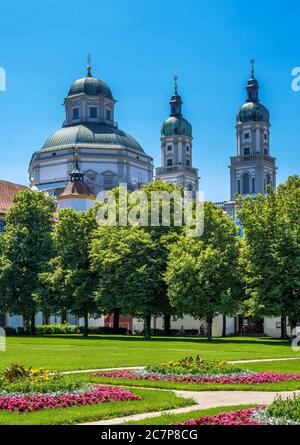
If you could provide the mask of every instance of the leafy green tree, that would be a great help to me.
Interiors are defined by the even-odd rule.
[[[176,186],[173,184],[168,184],[160,180],[148,183],[140,189],[145,192],[148,198],[148,227],[143,228],[150,234],[152,240],[155,244],[156,259],[158,266],[157,282],[160,295],[161,304],[165,307],[163,315],[164,317],[164,331],[166,335],[170,334],[171,322],[171,315],[180,315],[175,308],[170,305],[168,294],[167,285],[164,277],[167,269],[169,248],[178,238],[178,237],[183,231],[183,226],[176,225],[174,207],[179,198],[183,199],[183,191],[181,187]],[[170,196],[170,224],[166,220],[167,225],[162,225],[164,208],[168,203],[167,199],[165,203],[162,198],[159,202],[158,212],[160,224],[158,226],[152,225],[151,221],[154,209],[151,197],[154,193],[159,193],[162,197],[164,193]]]
[[[206,202],[204,212],[204,231],[201,237],[197,239],[185,236],[181,236],[178,242],[171,246],[167,271],[165,275],[171,304],[180,312],[189,314],[198,319],[205,319],[208,326],[208,340],[212,340],[212,326],[213,318],[222,313],[230,315],[236,311],[240,304],[241,293],[238,284],[239,279],[237,271],[238,243],[236,236],[236,227],[230,218],[223,213],[221,209],[208,202]]]
[[[98,313],[99,309],[95,301],[94,292],[96,283],[94,273],[90,270],[89,251],[93,231],[97,226],[93,209],[86,212],[78,212],[72,209],[64,209],[59,212],[59,219],[55,226],[53,233],[53,243],[55,255],[49,263],[48,271],[44,272],[40,277],[45,287],[40,294],[40,304],[44,311],[49,313],[58,312],[69,312],[80,317],[84,317],[84,335],[88,335],[88,325],[89,315],[94,315]]]
[[[25,190],[18,193],[14,199],[14,204],[7,214],[6,219],[6,230],[1,243],[0,272],[1,305],[2,311],[6,311],[12,314],[18,314],[22,315],[26,324],[30,323],[32,335],[35,333],[35,314],[39,308],[36,299],[41,287],[39,276],[45,269],[51,256],[52,245],[51,240],[51,233],[53,225],[53,214],[56,209],[52,199],[39,192],[33,192],[29,190]]]
[[[244,230],[244,235],[241,252],[241,266],[243,270],[243,279],[245,284],[247,299],[246,303],[249,314],[259,317],[269,316],[270,317],[281,316],[282,338],[286,338],[286,320],[288,316],[292,321],[300,316],[300,224],[300,179],[297,175],[289,178],[285,184],[280,185],[276,191],[269,189],[266,197],[258,196],[254,199],[248,198],[239,200],[239,216],[242,222]]]
[[[164,308],[164,328],[166,334],[170,333],[170,320],[171,314],[176,314],[175,310],[170,306],[167,291],[164,275],[167,266],[168,246],[178,238],[176,237],[182,232],[183,227],[175,224],[175,214],[174,207],[175,201],[179,199],[182,204],[183,194],[183,189],[172,184],[167,184],[162,181],[154,181],[143,186],[138,190],[133,192],[122,190],[122,187],[117,187],[111,191],[115,194],[117,213],[116,222],[119,226],[122,215],[127,222],[127,217],[133,214],[136,216],[136,225],[142,224],[142,215],[146,215],[145,219],[146,223],[143,227],[143,230],[150,234],[152,240],[156,247],[156,260],[158,265],[157,282],[161,304]],[[117,327],[118,317],[120,313],[120,308],[116,306],[117,302],[116,295],[120,293],[118,292],[103,297],[106,310],[114,314],[114,319],[115,327]],[[124,210],[120,208],[121,196],[128,201],[128,206],[124,215]],[[140,192],[146,194],[147,200],[145,202],[141,199]],[[155,213],[158,217],[156,223],[153,218]],[[156,202],[152,197],[156,193]],[[165,212],[169,207],[170,211]],[[170,196],[170,202],[167,200]]]
[[[99,306],[108,312],[117,307],[123,314],[145,319],[145,337],[150,338],[151,316],[160,315],[164,310],[164,305],[161,301],[157,278],[159,265],[156,259],[155,245],[152,240],[150,235],[140,228],[136,227],[122,227],[104,226],[95,231],[90,255],[92,269],[97,275],[98,287],[97,298]]]

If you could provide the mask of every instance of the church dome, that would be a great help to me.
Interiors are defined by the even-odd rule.
[[[175,136],[180,135],[192,137],[192,127],[190,123],[184,118],[180,116],[169,116],[164,122],[161,128],[161,135],[164,136]]]
[[[97,78],[90,76],[92,75],[87,75],[86,77],[78,79],[72,84],[68,93],[68,97],[69,97],[81,94],[85,94],[91,96],[104,96],[112,100],[113,100],[112,92],[111,91],[107,84]]]
[[[139,143],[131,136],[127,133],[113,126],[102,123],[84,123],[79,125],[66,126],[57,131],[48,138],[40,151],[40,152],[44,152],[61,150],[72,147],[85,148],[102,148],[101,146],[108,148],[112,146],[122,147],[132,149],[144,153],[144,151]]]
[[[242,123],[251,121],[258,122],[264,122],[269,123],[269,119],[270,117],[269,112],[265,106],[258,102],[245,102],[240,109],[237,114],[237,121],[238,123]]]

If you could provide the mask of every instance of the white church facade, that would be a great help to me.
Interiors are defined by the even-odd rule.
[[[99,192],[111,189],[121,183],[126,183],[129,189],[134,189],[153,180],[153,159],[131,135],[119,129],[115,121],[115,108],[116,102],[108,85],[102,81],[92,76],[90,63],[88,64],[86,76],[75,81],[72,85],[64,102],[65,112],[65,120],[62,127],[47,139],[42,148],[33,154],[29,167],[29,175],[30,187],[34,190],[43,191],[55,199],[59,208],[71,207],[77,210],[86,210],[95,204],[96,197]],[[276,159],[271,156],[269,111],[259,101],[259,87],[252,65],[251,76],[246,87],[247,93],[246,102],[242,105],[237,114],[236,128],[237,142],[236,155],[231,157],[230,170],[230,200],[216,204],[235,219],[235,207],[234,202],[236,194],[255,196],[258,192],[264,194],[268,185],[276,186]],[[174,91],[170,101],[170,114],[165,120],[161,128],[161,165],[156,168],[156,178],[169,183],[178,184],[195,195],[199,188],[198,170],[193,164],[193,147],[192,126],[182,115],[182,99],[178,92],[176,77]],[[227,334],[257,331],[275,337],[280,336],[279,319],[266,319],[257,327],[253,327],[254,321],[238,316],[233,318],[227,318]],[[201,330],[206,327],[206,323],[188,316],[171,320],[171,329]],[[143,321],[135,319],[129,321],[126,319],[123,326],[134,332],[143,331]],[[223,318],[221,314],[213,320],[213,336],[222,335]],[[106,316],[90,320],[90,326],[104,326],[110,323]],[[164,318],[153,318],[152,323],[153,329],[164,329]],[[21,317],[11,317],[11,325],[15,327],[22,323]],[[37,313],[37,324],[41,323],[41,316]],[[83,320],[77,320],[80,325]]]

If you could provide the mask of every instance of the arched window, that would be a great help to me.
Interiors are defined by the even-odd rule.
[[[249,192],[249,174],[247,173],[246,172],[243,176],[243,194],[248,194]]]
[[[241,186],[240,181],[240,179],[238,179],[237,182],[237,193],[240,194],[241,193],[241,189],[240,184]]]
[[[267,191],[268,184],[269,186],[271,183],[271,175],[269,173],[266,175],[265,182],[265,194]]]

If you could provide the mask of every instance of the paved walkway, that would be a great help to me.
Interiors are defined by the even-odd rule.
[[[162,411],[144,413],[117,418],[107,420],[103,420],[92,422],[82,424],[85,425],[118,425],[130,421],[136,422],[145,419],[158,417],[162,414],[173,414],[186,413],[198,410],[222,406],[227,406],[249,404],[256,404],[260,405],[269,404],[274,400],[275,396],[279,394],[284,397],[291,396],[296,393],[300,395],[300,391],[273,392],[253,391],[205,391],[201,392],[191,391],[172,391],[180,397],[191,398],[195,400],[195,405],[185,407]]]

